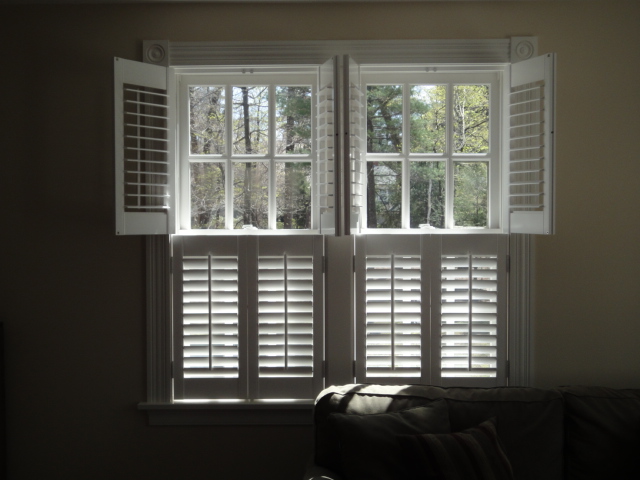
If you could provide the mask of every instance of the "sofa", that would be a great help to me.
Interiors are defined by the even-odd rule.
[[[546,389],[519,387],[468,388],[415,385],[391,386],[355,384],[326,388],[317,398],[314,410],[315,453],[305,473],[304,480],[406,480],[436,478],[442,479],[511,478],[518,480],[566,480],[640,479],[640,390],[574,386]]]

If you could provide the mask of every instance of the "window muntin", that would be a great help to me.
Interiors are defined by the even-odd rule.
[[[315,197],[315,170],[314,122],[317,72],[310,68],[307,73],[299,73],[300,68],[290,73],[246,73],[240,75],[213,69],[211,75],[178,74],[180,86],[179,100],[180,124],[189,126],[180,130],[180,225],[182,230],[311,230],[316,228],[312,204]]]
[[[396,72],[377,73],[374,67],[363,67],[362,76],[363,87],[367,94],[367,162],[366,167],[367,187],[362,226],[364,232],[384,231],[388,229],[497,229],[500,225],[500,72],[436,73]]]

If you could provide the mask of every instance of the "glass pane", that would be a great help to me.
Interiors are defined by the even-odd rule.
[[[402,86],[396,85],[368,85],[367,90],[367,152],[374,153],[402,153]]]
[[[264,162],[239,162],[233,164],[233,177],[234,191],[233,195],[234,209],[234,224],[233,228],[240,229],[246,226],[251,226],[260,229],[264,229],[268,228],[268,196],[269,174],[268,164]]]
[[[218,229],[225,228],[225,163],[193,163],[190,165],[191,187],[191,227],[194,229]]]
[[[421,225],[428,225],[438,228],[444,228],[445,204],[445,183],[446,171],[445,162],[410,162],[410,228],[417,228]]]
[[[225,122],[225,87],[213,86],[190,86],[189,91],[190,119],[190,151],[192,155],[205,154],[224,154]]]
[[[275,88],[276,102],[276,154],[307,154],[311,152],[311,86],[279,86]]]
[[[367,162],[367,224],[368,228],[401,228],[401,196],[402,174],[402,166],[401,162]]]
[[[464,163],[460,162],[455,164],[454,171],[454,222],[457,227],[487,227],[487,221],[488,168],[488,163],[482,162]]]
[[[446,85],[412,85],[410,93],[410,153],[444,153],[446,146]]]
[[[311,228],[311,162],[276,162],[276,186],[277,224],[277,229],[307,229]]]
[[[489,151],[489,85],[459,85],[453,87],[454,147],[454,153],[484,153]]]
[[[251,86],[249,87],[233,87],[233,154],[268,154],[268,86]]]

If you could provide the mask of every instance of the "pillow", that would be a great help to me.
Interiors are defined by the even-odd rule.
[[[336,430],[339,439],[340,473],[348,480],[388,480],[405,479],[407,473],[402,461],[403,455],[395,436],[399,434],[440,433],[450,432],[448,411],[446,402],[441,399],[426,405],[396,412],[363,415],[335,413],[328,416],[329,425]]]
[[[513,480],[513,474],[511,466],[500,444],[496,429],[496,421],[494,417],[477,426],[457,433],[443,434],[401,435],[397,436],[398,442],[404,452],[410,467],[410,478],[436,480]]]

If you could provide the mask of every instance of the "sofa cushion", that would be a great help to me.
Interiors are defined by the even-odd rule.
[[[337,433],[340,460],[338,472],[349,480],[391,480],[407,478],[403,467],[402,452],[395,438],[397,434],[441,433],[450,432],[447,405],[443,399],[424,406],[391,413],[369,414],[348,414],[334,413],[329,416],[329,424]]]
[[[327,426],[327,418],[333,412],[358,413],[374,413],[395,411],[421,405],[442,398],[447,400],[451,431],[459,431],[476,426],[488,418],[494,417],[498,419],[498,432],[513,469],[516,480],[563,480],[563,398],[558,391],[532,388],[510,387],[486,388],[447,388],[424,385],[412,385],[390,386],[357,384],[331,387],[320,393],[314,412],[316,441],[315,460],[317,464],[337,470],[336,459],[338,455],[335,449],[336,440],[332,431]]]
[[[509,461],[500,443],[496,428],[496,418],[490,418],[476,427],[459,432],[443,434],[402,435],[396,436],[404,453],[410,472],[410,478],[414,480],[432,479],[437,480],[513,480],[513,472]]]
[[[602,387],[564,387],[559,389],[565,400],[565,457],[566,479],[571,480],[590,480],[608,478],[620,480],[640,479],[640,398],[631,391],[616,390]]]

